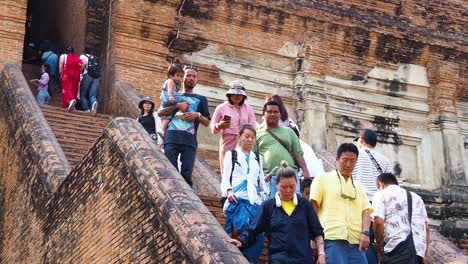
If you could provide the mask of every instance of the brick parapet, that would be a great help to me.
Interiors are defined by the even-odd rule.
[[[134,120],[126,118],[115,118],[104,133],[115,144],[114,151],[122,156],[128,167],[132,169],[135,178],[147,196],[158,209],[157,213],[165,220],[168,227],[182,246],[187,255],[196,263],[210,263],[214,262],[237,263],[244,263],[245,261],[239,251],[224,241],[227,236],[219,224],[181,176],[177,172],[140,125]]]
[[[181,250],[182,246],[173,232],[169,229],[167,221],[173,214],[173,208],[161,210],[166,198],[159,190],[152,189],[148,192],[157,192],[162,195],[149,197],[146,188],[154,182],[154,177],[149,184],[147,177],[154,172],[146,165],[154,162],[134,156],[138,146],[146,158],[153,153],[144,147],[148,142],[131,128],[117,128],[122,134],[118,133],[111,123],[102,137],[98,140],[84,159],[70,174],[56,192],[46,208],[49,213],[44,229],[44,263],[193,263],[187,253]]]
[[[3,23],[0,23],[0,44],[0,52],[2,55],[0,58],[0,66],[8,62],[13,61],[18,63],[21,62],[23,52],[23,48],[25,33],[26,13],[27,1],[23,0],[19,1],[15,0],[0,1],[0,19]]]
[[[34,98],[18,65],[14,63],[4,64],[0,74],[0,209],[0,263],[35,263],[42,259],[43,231],[43,224],[48,214],[46,207],[53,193],[71,169],[64,155]]]
[[[50,191],[55,191],[60,183],[67,176],[70,171],[70,166],[63,152],[34,97],[27,83],[19,66],[15,63],[9,63],[4,65],[0,76],[2,101],[5,104],[2,113],[11,132],[30,144],[27,147],[30,154],[34,156],[34,160],[43,163],[39,165],[44,171],[43,179],[48,183]]]

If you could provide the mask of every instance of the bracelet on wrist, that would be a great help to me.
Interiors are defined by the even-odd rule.
[[[319,252],[318,255],[320,256],[321,255],[325,256],[325,252]]]

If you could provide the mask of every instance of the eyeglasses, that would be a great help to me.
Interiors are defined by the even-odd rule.
[[[352,177],[351,178],[351,182],[353,186],[354,190],[354,197],[350,196],[349,196],[343,193],[342,188],[342,184],[341,179],[338,173],[338,170],[336,170],[336,172],[340,182],[341,198],[345,199],[354,200],[356,199],[357,195],[357,190],[354,184]]]
[[[185,65],[183,68],[184,71],[188,69],[192,69],[196,71],[197,73],[198,71],[198,67],[194,65],[190,65],[192,64],[188,65]]]

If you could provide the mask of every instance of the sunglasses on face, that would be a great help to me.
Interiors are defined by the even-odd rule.
[[[352,177],[351,178],[351,182],[353,186],[354,190],[354,197],[350,196],[347,195],[343,193],[342,188],[342,184],[341,179],[339,175],[337,169],[336,172],[340,182],[341,198],[345,199],[354,200],[356,199],[357,194],[357,190],[354,184]]]

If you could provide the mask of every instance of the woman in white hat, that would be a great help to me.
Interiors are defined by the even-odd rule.
[[[155,104],[151,97],[145,95],[139,103],[138,106],[141,111],[141,113],[137,120],[145,129],[150,135],[152,139],[156,142],[157,142],[157,136],[156,132],[160,127],[161,129],[161,122],[159,117],[155,111],[154,110]]]
[[[213,134],[222,133],[220,141],[219,156],[220,168],[223,172],[223,162],[225,153],[230,150],[235,149],[238,138],[238,132],[240,127],[245,124],[249,124],[256,128],[256,120],[254,112],[250,105],[246,103],[247,96],[245,92],[245,86],[243,82],[239,81],[232,81],[229,86],[230,87],[226,94],[227,101],[217,106],[214,112],[211,122],[211,129]]]

